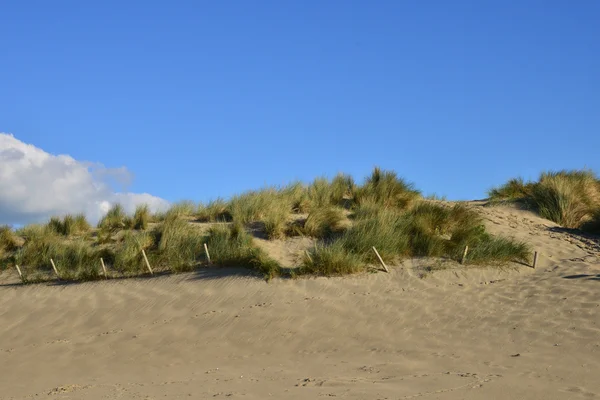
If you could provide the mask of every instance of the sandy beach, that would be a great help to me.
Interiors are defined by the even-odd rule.
[[[190,398],[299,399],[341,398],[348,399],[587,399],[600,398],[600,240],[558,228],[556,224],[512,207],[482,207],[475,203],[490,231],[528,241],[540,254],[537,269],[518,264],[505,269],[490,268],[466,269],[458,265],[442,271],[431,271],[437,264],[435,260],[410,260],[391,268],[391,273],[374,273],[338,278],[276,279],[269,283],[248,275],[244,269],[203,269],[191,274],[62,285],[50,283],[20,286],[15,271],[4,271],[0,283],[0,399],[186,399]]]

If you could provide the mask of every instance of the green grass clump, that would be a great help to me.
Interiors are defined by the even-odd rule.
[[[207,204],[199,204],[196,211],[196,217],[199,222],[222,222],[231,221],[232,217],[230,213],[227,208],[227,202],[220,198],[211,201]]]
[[[156,228],[153,233],[155,237],[154,241],[157,243],[157,249],[159,256],[159,262],[175,272],[181,272],[193,270],[197,265],[199,260],[202,258],[204,237],[200,234],[184,219],[173,214],[166,218],[164,222]]]
[[[376,257],[371,247],[376,247],[381,256],[388,260],[396,260],[409,254],[408,245],[408,239],[404,231],[404,227],[402,223],[402,214],[395,210],[391,210],[379,209],[377,212],[372,209],[358,209],[359,213],[354,216],[355,220],[353,226],[344,233],[339,239],[339,241],[343,247],[355,254],[360,254],[362,262],[367,263],[371,263],[376,262]]]
[[[147,272],[147,267],[141,251],[143,249],[147,251],[155,247],[155,241],[153,236],[148,232],[140,232],[128,231],[123,237],[122,241],[118,243],[114,251],[114,260],[113,267],[119,272],[127,276],[135,276]],[[147,252],[147,255],[153,263],[154,259],[151,253]]]
[[[492,236],[487,233],[479,215],[463,206],[448,207],[431,202],[421,201],[407,211],[400,211],[394,208],[388,209],[358,208],[354,218],[354,224],[338,238],[325,242],[305,258],[301,271],[322,275],[349,273],[362,271],[369,264],[378,262],[372,247],[376,247],[383,259],[394,262],[406,257],[441,257],[460,261],[466,245],[470,247],[466,262],[474,264],[501,264],[511,261],[529,261],[530,249],[526,244],[505,238]]]
[[[192,201],[188,200],[184,200],[178,202],[174,204],[167,210],[166,215],[173,215],[181,217],[184,216],[193,216],[197,213],[198,205]]]
[[[496,188],[491,189],[488,193],[490,199],[498,201],[510,201],[526,199],[531,197],[534,183],[528,182],[526,183],[521,177],[509,180],[507,183]]]
[[[355,201],[359,205],[363,203],[373,203],[385,208],[405,209],[411,206],[416,200],[420,198],[420,192],[414,189],[413,185],[398,177],[394,171],[386,171],[376,167],[361,187],[356,190]]]
[[[70,214],[68,214],[63,217],[62,221],[59,217],[52,217],[46,226],[47,229],[59,235],[68,236],[86,233],[90,231],[91,227],[86,218],[84,214],[79,214],[74,216]]]
[[[293,193],[283,190],[279,190],[275,188],[267,188],[257,191],[250,191],[238,196],[234,196],[229,203],[228,208],[234,223],[245,225],[255,222],[262,222],[267,236],[271,239],[284,237],[287,230],[287,223],[288,217],[292,212],[294,205],[294,200]]]
[[[80,239],[74,242],[57,242],[51,248],[51,257],[54,261],[59,273],[60,279],[71,280],[93,280],[99,278],[101,269],[98,255],[91,246],[90,243]]]
[[[301,231],[306,235],[317,238],[325,238],[330,237],[334,234],[343,231],[347,226],[347,219],[344,212],[344,209],[337,207],[327,206],[323,208],[314,209],[308,216]]]
[[[317,246],[304,256],[302,265],[296,273],[300,275],[316,275],[327,276],[352,274],[365,271],[366,266],[361,255],[349,251],[341,242],[337,241],[330,244]]]
[[[123,208],[121,204],[115,204],[98,223],[98,229],[102,231],[112,233],[117,232],[121,230],[126,229],[130,226],[130,222],[128,217]]]
[[[291,205],[291,211],[295,213],[307,213],[310,207],[310,202],[308,197],[307,188],[300,182],[294,182],[286,186],[281,189],[281,195],[287,198]]]
[[[207,239],[207,243],[211,256],[211,260],[215,265],[222,266],[229,266],[248,267],[258,271],[264,275],[268,280],[280,274],[281,268],[278,263],[271,259],[260,249],[254,246],[252,236],[247,233],[242,225],[238,224],[234,224],[230,226],[224,225],[218,225],[211,228]]]
[[[488,191],[491,201],[513,201],[520,202],[537,212],[544,218],[551,220],[567,228],[584,228],[589,222],[594,220],[596,214],[600,208],[600,179],[591,171],[564,171],[542,173],[538,181],[525,183],[522,179],[514,179],[502,186]]]
[[[89,242],[84,239],[78,239],[74,241],[65,241],[58,235],[47,232],[41,233],[34,237],[28,238],[23,246],[16,250],[14,258],[16,264],[21,265],[25,280],[36,280],[35,276],[40,272],[54,274],[51,264],[51,259],[55,262],[60,278],[66,280],[90,280],[98,278],[99,258]]]
[[[17,244],[14,232],[10,226],[0,226],[0,257],[3,252],[8,252],[13,251],[17,248]]]
[[[136,207],[131,224],[132,228],[136,230],[146,230],[151,219],[151,214],[148,205],[144,204]]]

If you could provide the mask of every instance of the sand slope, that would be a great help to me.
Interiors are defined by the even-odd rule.
[[[529,241],[542,253],[537,270],[520,265],[516,270],[481,269],[464,271],[456,268],[422,275],[430,260],[407,261],[390,272],[343,278],[264,282],[247,276],[243,270],[205,270],[198,273],[150,279],[139,279],[68,285],[0,286],[0,399],[175,399],[264,398],[309,399],[332,398],[359,399],[600,399],[600,240],[577,236],[527,212],[506,207],[488,208],[472,203],[484,215],[491,230]]]

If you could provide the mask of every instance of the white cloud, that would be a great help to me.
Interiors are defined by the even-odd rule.
[[[125,167],[117,168],[106,168],[101,164],[78,161],[67,155],[52,155],[32,145],[24,143],[9,134],[0,133],[0,224],[19,224],[43,221],[54,215],[62,215],[68,213],[85,213],[92,222],[96,222],[113,204],[121,203],[128,212],[133,211],[137,205],[145,203],[154,211],[165,209],[169,204],[166,200],[144,193],[116,192],[108,182],[115,181],[122,185],[121,191],[132,181],[132,175]]]

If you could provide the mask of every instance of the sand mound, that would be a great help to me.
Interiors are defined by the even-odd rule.
[[[393,268],[391,272],[341,278],[276,280],[268,284],[237,269],[201,270],[196,273],[150,279],[136,279],[65,285],[46,284],[25,286],[5,284],[0,287],[0,399],[82,399],[285,398],[408,399],[412,398],[449,399],[580,399],[600,397],[600,240],[561,228],[528,212],[509,207],[484,207],[481,202],[470,204],[484,216],[491,231],[529,241],[541,255],[537,270],[522,266],[506,270],[453,268],[431,273],[435,260],[412,260]],[[308,244],[298,242],[293,250],[270,249],[289,262]],[[288,246],[277,242],[264,246]]]

